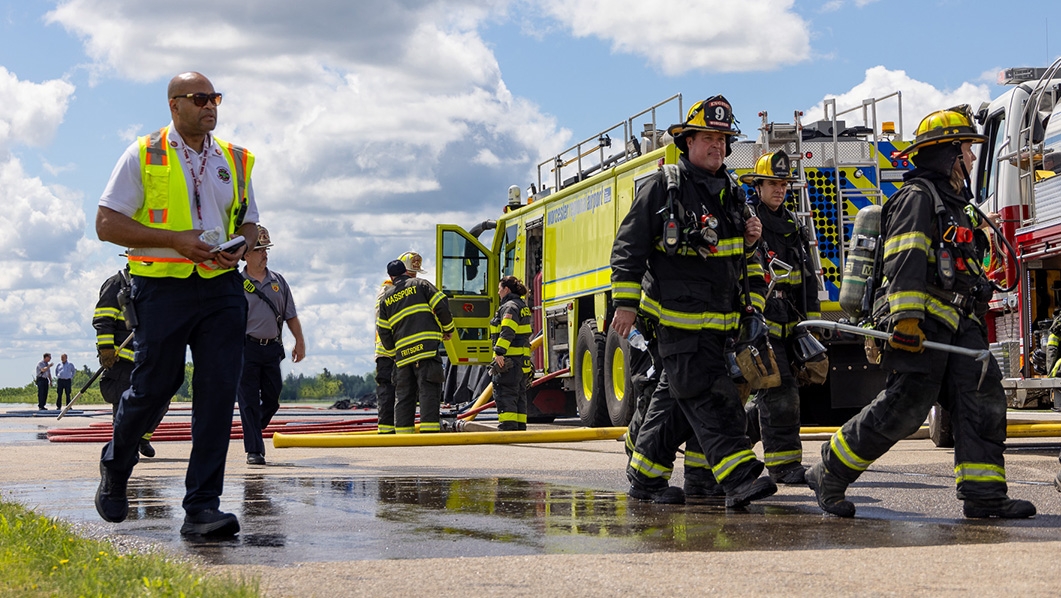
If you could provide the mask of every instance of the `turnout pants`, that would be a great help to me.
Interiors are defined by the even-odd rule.
[[[920,354],[886,349],[882,366],[893,371],[888,377],[886,388],[877,398],[841,428],[822,449],[823,460],[829,472],[848,484],[852,483],[876,460],[897,442],[915,432],[925,420],[933,404],[937,401],[951,412],[955,441],[954,459],[958,499],[989,499],[1006,497],[1007,493],[1003,454],[1006,435],[1006,399],[1001,383],[1001,371],[992,355],[982,385],[977,389],[982,366],[972,358],[936,350],[927,350]],[[979,350],[987,348],[986,338],[980,325],[963,316],[955,333],[933,318],[928,318],[920,324],[928,340]]]
[[[192,382],[192,445],[185,482],[186,492],[182,506],[189,514],[219,507],[235,403],[242,369],[247,308],[240,273],[233,271],[206,280],[193,273],[188,279],[133,277],[133,300],[140,321],[135,333],[135,364],[131,376],[131,386],[124,394],[114,418],[113,439],[102,448],[101,463],[117,476],[129,477],[138,460],[138,446],[141,438],[168,408],[169,402],[185,380],[185,349],[190,346],[194,367]]]
[[[779,473],[800,465],[802,461],[802,445],[799,435],[800,417],[798,384],[793,374],[789,359],[787,342],[771,335],[770,339],[781,375],[781,385],[775,388],[760,390],[745,406],[748,417],[748,432],[752,445],[762,439],[765,465],[772,473]]]
[[[523,371],[523,363],[526,358],[520,356],[519,358],[505,357],[505,369],[499,373],[492,376],[494,398],[498,414],[499,430],[525,430],[527,421],[527,376]]]
[[[282,343],[271,341],[265,346],[250,337],[246,337],[244,352],[243,372],[240,381],[238,400],[245,452],[265,455],[265,445],[262,435],[263,429],[267,427],[279,408],[279,399],[282,386],[282,377],[280,365],[285,355]]]
[[[444,380],[444,372],[440,357],[435,356],[417,361],[411,364],[396,368],[395,381],[396,402],[395,409],[395,432],[401,434],[415,432],[415,414],[418,401],[420,408],[420,433],[440,432],[440,408],[442,384]]]
[[[673,469],[674,456],[680,445],[695,436],[696,443],[687,444],[685,461],[688,475],[692,466],[711,471],[716,480],[729,492],[746,481],[758,477],[764,465],[756,459],[745,432],[746,416],[736,387],[725,371],[723,352],[725,337],[717,333],[679,331],[660,326],[657,330],[663,371],[637,435],[627,472],[632,485],[648,490],[657,490],[667,485]]]
[[[391,434],[395,432],[395,388],[394,379],[396,367],[393,359],[381,356],[376,358],[376,368],[375,381],[377,385],[376,392],[378,419],[378,434]]]

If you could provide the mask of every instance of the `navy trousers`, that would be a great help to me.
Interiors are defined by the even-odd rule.
[[[285,355],[283,345],[277,342],[270,342],[264,346],[248,337],[245,346],[243,372],[240,383],[238,399],[243,433],[244,448],[247,453],[265,454],[265,444],[261,432],[269,423],[278,410],[282,381],[280,364]]]
[[[133,300],[139,321],[134,340],[135,354],[132,385],[123,395],[114,419],[113,440],[104,446],[101,459],[103,465],[119,476],[128,476],[138,461],[138,446],[141,438],[161,416],[184,380],[186,350],[190,347],[194,370],[192,381],[192,446],[185,483],[187,490],[182,504],[188,514],[219,507],[235,403],[242,369],[247,307],[240,274],[234,270],[208,280],[195,274],[186,279],[133,277]]]

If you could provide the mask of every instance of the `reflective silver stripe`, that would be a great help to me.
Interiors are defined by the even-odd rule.
[[[1006,480],[1004,467],[991,464],[977,463],[960,463],[955,467],[956,483],[967,482],[988,482],[1005,483]]]
[[[173,248],[128,248],[126,254],[131,258],[138,258],[134,261],[151,261],[151,258],[162,258],[167,260],[176,258],[191,263],[192,262]]]
[[[771,453],[764,453],[764,461],[766,466],[769,467],[777,466],[790,463],[799,463],[802,459],[802,449],[797,450],[773,452]]]
[[[710,469],[710,465],[706,458],[705,454],[687,450],[686,449],[684,457],[684,467],[696,467]]]
[[[630,466],[647,477],[654,478],[662,478],[669,481],[673,469],[654,463],[646,458],[641,454],[635,451],[632,455],[630,461]]]
[[[851,450],[842,434],[842,429],[832,436],[830,443],[830,448],[833,453],[844,465],[853,470],[858,471],[865,471],[872,463],[872,461],[863,459]]]
[[[720,483],[741,464],[750,461],[755,460],[755,454],[750,450],[743,450],[726,457],[718,464],[712,468],[712,473],[714,474],[716,481]]]

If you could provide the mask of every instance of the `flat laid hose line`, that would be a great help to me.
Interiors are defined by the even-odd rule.
[[[277,433],[272,436],[273,444],[275,448],[295,447],[375,447],[495,444],[569,442],[592,440],[614,440],[626,433],[627,427],[608,427],[604,428],[581,428],[561,430],[488,432],[446,432],[425,434],[365,435],[333,434],[305,434],[293,435]]]

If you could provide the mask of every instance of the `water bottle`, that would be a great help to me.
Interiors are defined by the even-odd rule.
[[[631,347],[641,351],[647,351],[647,342],[641,332],[635,327],[633,327],[628,335],[627,339]]]

